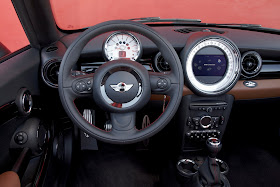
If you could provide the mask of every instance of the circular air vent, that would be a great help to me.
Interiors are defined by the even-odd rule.
[[[18,93],[16,98],[15,102],[18,108],[19,113],[22,115],[26,116],[30,114],[33,106],[33,101],[30,91],[25,88],[21,88]]]
[[[242,75],[247,78],[251,78],[257,76],[261,69],[262,65],[262,59],[260,55],[257,52],[253,51],[249,51],[249,52],[244,53],[242,57]]]
[[[56,59],[51,59],[53,60],[49,60],[43,67],[42,72],[42,76],[44,81],[47,85],[51,87],[56,88],[58,87],[58,81],[59,69],[61,62],[60,60]]]
[[[170,67],[169,63],[165,61],[165,60],[162,56],[160,52],[158,53],[157,53],[154,59],[154,64],[157,71],[161,72],[170,71]]]

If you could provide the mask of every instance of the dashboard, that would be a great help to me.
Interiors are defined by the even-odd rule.
[[[253,99],[275,97],[280,95],[279,91],[280,83],[279,79],[280,71],[280,36],[275,34],[236,29],[219,28],[186,27],[178,26],[157,26],[153,28],[167,39],[177,51],[182,63],[185,76],[185,82],[184,95],[195,93],[199,95],[212,96],[224,94],[229,92],[234,95],[236,99]],[[116,31],[103,34],[90,41],[83,50],[76,66],[72,72],[74,76],[94,73],[98,67],[107,62],[115,60],[120,58],[124,58],[141,63],[148,71],[161,72],[165,72],[170,70],[169,64],[164,59],[154,43],[145,37],[136,33],[124,31]],[[80,33],[74,33],[62,37],[61,40],[47,47],[42,50],[42,69],[41,67],[42,78],[46,85],[53,88],[57,88],[57,77],[60,63],[66,50]],[[257,86],[254,88],[244,82],[248,81]],[[259,91],[260,95],[253,93]],[[266,89],[270,84],[269,91]]]

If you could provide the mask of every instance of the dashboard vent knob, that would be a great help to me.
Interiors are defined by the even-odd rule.
[[[242,70],[242,76],[246,78],[250,78],[254,77],[258,75],[262,67],[262,59],[260,55],[257,52],[253,51],[249,51],[245,53],[244,53],[242,57],[242,66],[241,64]]]
[[[165,61],[165,60],[161,54],[160,52],[158,53],[157,53],[154,59],[154,64],[157,71],[162,72],[169,71],[171,70],[170,67],[169,63]]]
[[[58,87],[58,80],[59,70],[61,62],[61,60],[55,59],[51,59],[53,60],[49,60],[43,67],[42,72],[42,77],[44,81],[47,85],[51,87],[56,88]]]

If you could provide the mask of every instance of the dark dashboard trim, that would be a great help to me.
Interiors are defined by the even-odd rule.
[[[217,25],[210,23],[187,23],[189,24],[181,23],[156,23],[149,24],[149,23],[145,25],[147,25],[153,27],[162,27],[167,26],[165,27],[172,26],[181,26],[188,27],[192,26],[199,27],[209,27],[218,28],[233,29],[249,31],[259,32],[272,34],[276,34],[280,35],[280,30],[271,28],[261,27],[244,27],[236,25]]]
[[[19,54],[31,48],[31,46],[29,45],[26,46],[14,52],[8,54],[0,58],[0,64],[8,60],[9,59],[10,59]]]

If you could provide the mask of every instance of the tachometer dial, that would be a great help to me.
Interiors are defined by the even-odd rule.
[[[116,32],[112,34],[111,34],[105,42],[104,47],[104,52],[106,59],[110,61],[115,60],[122,58],[126,58],[134,61],[138,59],[141,53],[141,45],[139,41],[133,34],[126,32]]]

